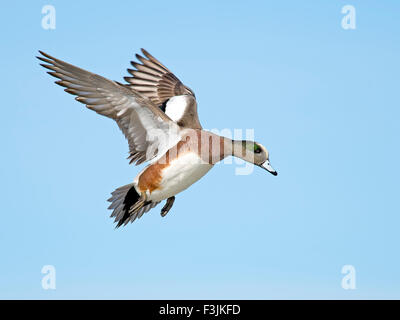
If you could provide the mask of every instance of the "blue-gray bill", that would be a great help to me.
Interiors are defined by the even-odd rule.
[[[265,169],[269,172],[275,176],[277,176],[278,173],[277,172],[270,164],[269,160],[267,160],[262,164],[259,166]]]

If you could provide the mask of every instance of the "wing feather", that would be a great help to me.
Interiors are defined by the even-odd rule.
[[[178,114],[181,116],[177,119],[172,119],[183,127],[190,127],[196,129],[202,129],[198,117],[196,100],[193,91],[182,83],[171,71],[144,49],[141,49],[144,56],[136,54],[136,58],[141,63],[131,61],[131,65],[137,70],[127,69],[131,76],[123,78],[128,82],[130,87],[149,99],[157,106],[165,111],[168,116],[168,111],[172,114]],[[187,104],[169,104],[169,110],[164,108],[168,105],[170,99],[177,96],[188,96]],[[182,108],[184,110],[176,110]]]
[[[130,154],[128,158],[132,162],[137,164],[157,158],[161,156],[169,149],[181,140],[180,131],[179,126],[174,122],[163,112],[151,102],[151,100],[132,89],[98,75],[79,68],[51,56],[43,52],[39,51],[42,56],[37,57],[44,62],[42,66],[50,70],[49,74],[59,79],[56,83],[61,86],[66,87],[65,91],[76,96],[76,100],[84,104],[90,109],[104,116],[111,118],[115,120],[127,139],[129,144]]]

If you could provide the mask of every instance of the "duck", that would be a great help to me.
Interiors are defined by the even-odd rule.
[[[63,87],[66,92],[75,96],[76,100],[100,115],[113,119],[117,124],[127,140],[129,147],[128,163],[138,165],[144,163],[148,164],[139,173],[132,182],[116,189],[108,200],[112,211],[111,215],[118,228],[136,220],[165,200],[165,204],[161,210],[161,216],[165,217],[174,204],[175,196],[203,177],[215,164],[229,156],[237,157],[264,169],[276,177],[277,171],[270,165],[268,149],[258,142],[245,140],[233,140],[203,129],[198,118],[196,97],[193,91],[185,85],[164,65],[144,49],[141,49],[142,55],[136,54],[137,61],[131,61],[132,68],[127,69],[129,76],[124,77],[125,83],[113,81],[70,64],[41,51],[37,58],[41,61],[40,65],[50,71],[46,72],[59,80],[54,82]]]

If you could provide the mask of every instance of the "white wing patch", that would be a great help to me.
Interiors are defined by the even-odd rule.
[[[166,105],[166,109],[165,112],[173,121],[178,122],[182,117],[184,115],[188,105],[187,95],[181,95],[179,96],[175,96],[169,99]]]

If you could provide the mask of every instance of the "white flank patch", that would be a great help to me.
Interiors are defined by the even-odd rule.
[[[187,106],[187,99],[185,95],[181,95],[179,96],[175,96],[171,98],[170,99],[167,103],[165,112],[173,121],[178,122],[182,117],[186,110]]]
[[[161,201],[179,193],[187,188],[206,174],[213,166],[208,163],[203,161],[196,153],[189,152],[170,162],[170,166],[166,167],[162,172],[162,179],[160,189],[154,190],[149,196],[148,200],[157,201]]]

